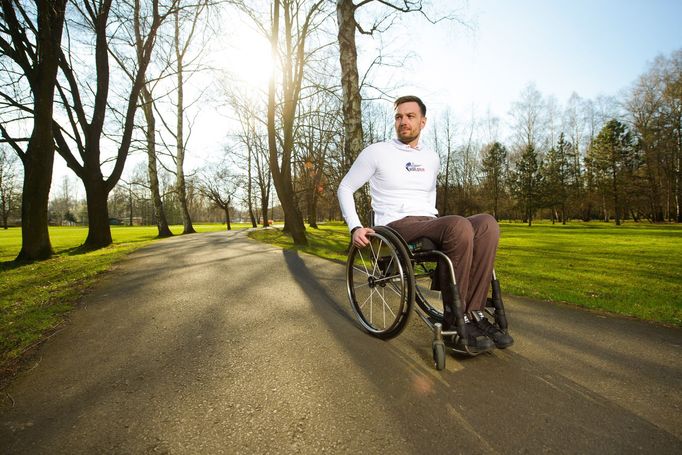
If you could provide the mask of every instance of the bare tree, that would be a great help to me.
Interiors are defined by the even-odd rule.
[[[296,0],[289,1],[273,0],[273,12],[270,33],[271,49],[273,61],[279,61],[281,65],[281,93],[279,102],[277,95],[277,71],[274,65],[269,84],[268,94],[267,126],[270,169],[277,194],[284,212],[285,228],[291,235],[295,244],[300,245],[307,244],[303,219],[297,204],[293,182],[292,169],[295,141],[295,129],[306,60],[306,43],[316,27],[316,18],[321,12],[323,1],[319,1],[313,4],[306,10],[302,1]]]
[[[144,130],[145,142],[144,146],[147,156],[147,172],[152,203],[154,208],[154,217],[157,227],[159,237],[168,237],[173,235],[169,227],[160,191],[158,173],[157,137],[156,116],[154,107],[154,89],[162,79],[169,66],[168,59],[162,59],[164,67],[159,71],[160,75],[149,77],[147,74],[154,61],[153,57],[144,76],[144,82],[140,90],[140,104],[145,124]],[[141,64],[145,58],[144,22],[137,20],[130,23],[123,21],[123,26],[129,29],[128,33],[134,43],[137,65]],[[122,71],[127,75],[131,83],[135,83],[134,67],[129,69],[129,62],[118,57],[117,53],[112,53]],[[163,46],[156,45],[156,49]],[[160,31],[157,40],[161,36]]]
[[[232,93],[230,97],[230,103],[234,107],[239,119],[240,131],[237,137],[246,150],[246,154],[241,156],[247,162],[247,191],[246,196],[249,214],[254,228],[258,223],[254,204],[255,200],[259,199],[259,203],[263,227],[269,226],[268,215],[268,208],[271,186],[271,174],[268,167],[269,155],[267,148],[267,134],[261,130],[267,126],[259,120],[259,116],[255,110],[256,103],[251,99]],[[258,198],[254,196],[254,183],[258,190]]]
[[[343,96],[343,115],[345,136],[342,169],[345,173],[364,146],[361,105],[362,100],[357,62],[357,49],[355,36],[356,30],[362,30],[356,20],[355,16],[356,10],[360,5],[353,4],[353,0],[337,0],[337,8],[339,58],[341,70],[341,84]]]
[[[76,183],[72,180],[76,178],[68,175],[63,175],[56,189],[56,195],[50,202],[50,215],[51,221],[55,222],[60,225],[64,224],[64,221],[75,222],[73,211],[76,203],[76,196],[75,191]]]
[[[151,196],[154,209],[154,213],[159,237],[169,237],[173,235],[169,226],[160,190],[158,172],[157,135],[156,118],[154,108],[154,86],[160,79],[160,77],[153,82],[145,75],[145,81],[140,91],[140,96],[141,106],[146,125],[145,135],[147,158],[147,171]],[[136,52],[138,63],[144,58],[144,42],[142,38],[142,32],[139,27],[139,21],[135,21],[135,33]]]
[[[642,149],[644,162],[642,168],[643,177],[646,182],[645,192],[649,207],[644,209],[656,221],[672,220],[682,222],[682,215],[680,205],[680,181],[682,174],[680,163],[682,152],[682,49],[668,57],[658,56],[646,73],[640,76],[632,88],[626,100],[626,108]]]
[[[230,172],[229,167],[223,163],[222,165],[212,165],[207,167],[201,172],[200,183],[200,192],[218,207],[224,211],[225,217],[226,229],[231,231],[231,223],[230,210],[233,206],[233,202],[240,186],[243,182],[238,177]]]
[[[141,90],[142,109],[146,123],[146,129],[145,133],[147,157],[147,170],[149,181],[150,189],[157,227],[159,237],[169,237],[173,235],[170,229],[166,215],[160,189],[158,173],[158,159],[156,143],[156,119],[153,106],[153,97],[151,88],[145,83]]]
[[[243,168],[246,164],[246,192],[245,196],[250,218],[257,224],[259,217],[257,213],[261,214],[263,227],[269,226],[268,209],[272,184],[272,176],[269,169],[269,158],[267,124],[265,109],[259,101],[246,91],[242,91],[231,85],[226,85],[224,89],[225,95],[237,122],[239,129],[234,135],[238,145],[228,148],[229,160]]]
[[[184,166],[187,142],[190,136],[185,132],[186,122],[186,102],[184,92],[188,62],[188,52],[195,36],[199,22],[208,5],[209,0],[202,0],[174,11],[174,40],[176,83],[176,125],[174,134],[175,140],[176,188],[181,206],[183,222],[183,234],[188,234],[196,232],[193,227],[188,205],[188,197],[186,187]]]
[[[268,209],[272,188],[272,175],[269,169],[269,153],[267,147],[266,137],[261,135],[255,135],[254,147],[250,156],[253,161],[251,170],[255,168],[255,173],[254,177],[258,188],[262,221],[262,227],[269,227]]]
[[[450,201],[452,198],[451,188],[452,189],[454,165],[454,160],[455,148],[454,143],[455,127],[450,110],[446,110],[442,117],[440,122],[437,121],[433,123],[434,150],[440,155],[441,160],[440,187],[442,190],[442,203],[440,213],[442,215],[450,214]]]
[[[303,156],[299,161],[302,165],[299,174],[299,179],[302,183],[307,214],[308,223],[310,227],[317,228],[318,214],[318,202],[324,191],[324,187],[327,181],[326,174],[328,158],[333,148],[337,148],[340,143],[339,131],[341,124],[341,115],[340,108],[328,91],[321,90],[307,100],[303,108],[300,149]]]
[[[3,65],[3,72],[9,72],[5,76],[18,83],[23,77],[28,84],[32,100],[26,104],[15,97],[16,91],[6,92],[4,86],[0,91],[0,97],[15,119],[17,110],[20,118],[28,115],[33,123],[31,137],[19,137],[7,128],[8,120],[4,115],[0,122],[0,132],[3,140],[9,143],[21,159],[24,170],[22,200],[22,247],[16,259],[29,261],[48,258],[53,254],[48,231],[48,205],[54,159],[53,122],[54,96],[67,0],[36,0],[32,3],[15,0],[1,0],[0,33],[0,53],[13,63],[9,66]],[[22,141],[27,143],[25,149],[20,145]]]
[[[112,21],[112,0],[87,0],[76,7],[83,24],[94,36],[95,46],[94,50],[96,86],[93,93],[92,108],[88,109],[87,100],[91,89],[90,85],[78,79],[77,62],[70,48],[60,56],[60,67],[67,85],[58,84],[59,95],[69,123],[68,128],[62,126],[54,131],[58,152],[84,184],[88,206],[88,235],[84,244],[84,248],[101,248],[112,243],[108,217],[108,195],[121,177],[131,144],[136,110],[147,67],[150,61],[158,29],[167,16],[175,10],[174,1],[164,12],[160,11],[159,0],[151,0],[143,4],[138,0],[134,0],[127,15],[122,11],[117,11],[117,18],[132,17],[134,21],[145,21],[143,43],[142,59],[136,62],[135,56],[129,59],[134,77],[126,96],[125,107],[121,115],[120,136],[110,175],[105,178],[103,172],[102,142],[106,140],[104,129],[110,102],[110,71],[109,54],[115,51],[110,45],[111,37],[106,33]]]
[[[0,149],[0,217],[2,221],[2,225],[4,229],[8,229],[8,224],[9,216],[13,214],[19,207],[19,203],[21,194],[21,188],[18,176],[18,170],[16,165],[17,157],[8,151],[2,146]]]
[[[584,190],[583,165],[584,151],[587,147],[583,145],[586,134],[585,131],[586,125],[585,106],[585,102],[577,93],[573,92],[570,97],[564,110],[563,125],[563,129],[566,133],[570,147],[567,151],[568,170],[567,181],[567,196],[568,204],[572,204],[575,208],[575,214],[584,213],[584,206],[585,202],[583,196]]]
[[[517,147],[527,152],[531,148],[537,153],[537,149],[543,145],[545,136],[546,118],[545,114],[546,104],[541,93],[537,89],[534,83],[529,83],[523,90],[518,101],[513,102],[510,113],[513,123],[513,130],[516,135]]]
[[[616,101],[614,98],[600,95],[594,99],[587,100],[584,105],[584,111],[586,126],[586,143],[584,160],[584,173],[583,184],[584,196],[582,200],[584,201],[584,208],[583,219],[587,221],[594,218],[604,218],[609,215],[604,214],[604,209],[606,206],[606,197],[603,191],[600,190],[601,182],[600,171],[591,156],[595,143],[596,138],[601,129],[610,119],[618,117],[616,106]],[[601,207],[601,212],[598,211],[598,207]]]
[[[148,143],[151,144],[152,135],[156,135],[164,146],[156,147],[157,153],[152,153],[152,146],[147,146],[150,178],[153,187],[157,165],[165,166],[160,156],[168,156],[173,164],[167,167],[175,176],[175,190],[183,225],[183,234],[195,233],[191,215],[188,176],[185,170],[185,165],[193,123],[190,112],[192,107],[202,98],[203,92],[191,98],[186,90],[189,80],[203,69],[200,63],[206,47],[206,41],[211,32],[207,19],[209,8],[217,3],[212,0],[186,1],[176,0],[176,7],[172,13],[173,20],[168,22],[170,30],[161,29],[158,38],[164,42],[156,56],[157,75],[149,78],[145,87],[142,91],[143,101],[143,109],[147,123],[157,124],[158,119],[162,127],[158,133],[147,126]],[[155,209],[161,216],[161,201],[154,190]],[[203,32],[203,38],[197,46],[196,39],[201,37]],[[162,96],[154,97],[155,92],[161,92]]]
[[[253,185],[254,181],[253,174],[253,165],[254,159],[251,157],[255,154],[254,148],[250,146],[250,142],[247,146],[247,188],[246,199],[250,221],[253,228],[257,227],[258,223],[255,209],[254,204]]]
[[[464,215],[477,212],[479,208],[474,196],[478,170],[478,144],[474,134],[478,123],[473,114],[466,129],[462,131],[463,142],[456,146],[455,141],[455,126],[449,112],[446,111],[441,124],[436,126],[434,130],[436,141],[436,147],[441,155],[441,174],[440,178],[443,197],[442,213],[455,213]]]
[[[159,32],[159,39],[163,41],[156,54],[156,75],[147,78],[141,93],[142,108],[147,125],[146,134],[148,162],[148,170],[155,212],[160,236],[172,235],[167,222],[158,182],[158,166],[163,164],[159,159],[164,149],[170,150],[167,154],[174,163],[172,171],[175,175],[175,188],[183,223],[183,234],[195,232],[190,215],[185,168],[185,161],[191,133],[192,123],[188,115],[189,108],[199,100],[186,101],[185,88],[189,78],[200,70],[198,63],[203,52],[204,46],[193,46],[202,29],[206,35],[208,30],[204,21],[209,9],[215,2],[211,0],[202,0],[195,2],[188,2],[177,0],[169,33],[162,27]],[[159,134],[156,129],[158,117],[164,130]],[[140,33],[136,33],[137,50],[141,48]],[[159,90],[164,94],[157,99],[154,94]],[[162,139],[169,134],[173,140],[167,142]],[[164,147],[157,147],[157,140],[163,141]],[[172,105],[172,109],[168,109],[168,104]],[[169,120],[175,115],[175,121]],[[138,59],[142,56],[138,51]]]

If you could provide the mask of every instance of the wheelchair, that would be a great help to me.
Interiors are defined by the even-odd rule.
[[[445,369],[446,351],[443,336],[463,336],[465,349],[456,353],[472,356],[476,355],[466,347],[464,312],[457,288],[453,265],[448,257],[429,239],[423,238],[409,244],[394,230],[386,226],[374,226],[368,247],[358,248],[351,243],[346,264],[347,290],[352,309],[359,324],[368,334],[381,339],[389,339],[398,336],[406,326],[413,309],[433,332],[432,349],[434,365],[437,370]],[[447,268],[450,281],[439,286],[451,286],[451,293],[454,297],[455,330],[443,330],[443,310],[439,292],[432,290],[433,279],[437,279],[436,265]],[[492,283],[492,295],[487,299],[485,310],[500,330],[506,333],[508,328],[500,286],[493,270]]]

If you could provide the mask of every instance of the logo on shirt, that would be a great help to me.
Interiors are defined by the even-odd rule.
[[[408,172],[425,172],[425,170],[424,166],[416,163],[415,163],[410,162],[406,163],[405,168]]]

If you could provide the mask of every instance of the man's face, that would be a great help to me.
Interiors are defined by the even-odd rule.
[[[422,116],[420,108],[417,102],[410,102],[402,103],[395,108],[395,128],[398,139],[405,144],[413,146],[417,144],[420,133],[424,127],[426,122],[426,117]]]

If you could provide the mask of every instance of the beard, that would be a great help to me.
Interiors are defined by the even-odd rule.
[[[420,130],[416,130],[409,128],[411,129],[406,129],[402,130],[398,129],[397,132],[397,136],[400,141],[406,144],[411,142],[419,137]]]

